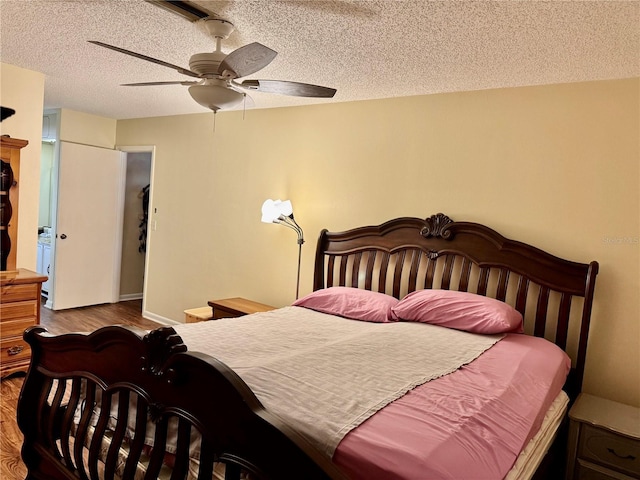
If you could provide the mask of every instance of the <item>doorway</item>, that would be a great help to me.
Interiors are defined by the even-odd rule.
[[[120,268],[120,288],[119,301],[142,299],[142,312],[146,312],[147,271],[150,245],[149,230],[149,220],[152,201],[155,147],[149,146],[120,146],[115,148],[125,153],[126,159],[126,178],[123,186],[124,192],[124,205],[122,239],[122,248]]]
[[[120,212],[116,214],[120,221],[120,225],[108,230],[118,233],[113,237],[113,254],[109,256],[114,267],[111,295],[106,297],[91,299],[95,282],[84,282],[79,290],[86,290],[90,301],[56,301],[56,289],[62,294],[68,285],[73,285],[73,281],[67,282],[62,274],[65,270],[63,263],[64,256],[55,255],[59,241],[66,247],[71,237],[69,233],[57,231],[64,226],[57,221],[60,213],[58,200],[62,192],[60,188],[60,178],[57,171],[51,177],[51,237],[51,262],[47,268],[51,286],[45,306],[55,310],[106,302],[111,303],[125,300],[142,299],[144,311],[145,274],[148,245],[148,240],[141,244],[144,215],[141,189],[147,187],[149,201],[152,179],[154,147],[122,147],[110,151],[121,155],[123,167],[119,182],[116,182],[117,195],[121,200],[108,203],[112,213],[114,204],[119,206]],[[54,170],[58,170],[60,163],[60,150],[55,148]],[[74,189],[81,182],[73,182],[70,187],[68,181],[64,190]],[[91,203],[91,209],[97,208],[96,199],[92,197],[90,202],[74,202],[77,203]],[[60,234],[65,233],[64,242],[58,238]],[[79,291],[77,286],[72,288],[73,292]],[[60,259],[59,269],[55,267]],[[73,218],[80,218],[75,213]]]
[[[139,152],[126,152],[126,177],[124,191],[124,206],[119,300],[122,301],[143,299],[145,269],[147,245],[147,224],[150,193],[152,152],[147,151]]]

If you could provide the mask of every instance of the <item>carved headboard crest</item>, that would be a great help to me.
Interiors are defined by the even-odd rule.
[[[452,232],[446,227],[454,221],[443,213],[439,213],[425,219],[427,225],[421,229],[420,233],[424,238],[435,237],[439,237],[446,240],[452,238]]]

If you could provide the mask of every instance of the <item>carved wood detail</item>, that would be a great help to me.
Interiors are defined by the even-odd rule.
[[[434,250],[431,250],[426,253],[427,257],[431,260],[434,260],[438,258],[439,256],[439,252]]]
[[[175,381],[176,372],[172,369],[162,369],[168,359],[174,354],[188,351],[180,336],[169,326],[150,331],[142,340],[147,348],[147,355],[141,358],[142,364],[142,371],[158,376],[165,376],[168,383]]]
[[[427,225],[421,229],[420,234],[426,238],[433,237],[447,239],[451,238],[452,232],[446,228],[449,224],[454,223],[452,219],[443,213],[439,213],[425,219]]]
[[[148,415],[153,423],[159,423],[162,417],[164,411],[166,407],[160,403],[152,403],[148,405]]]

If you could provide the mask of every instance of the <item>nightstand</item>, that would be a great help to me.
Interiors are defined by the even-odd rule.
[[[568,447],[567,480],[621,480],[640,479],[640,409],[587,394],[581,394],[569,412],[570,424]]]
[[[212,319],[212,309],[208,306],[204,306],[206,307],[201,307],[190,309],[184,311],[185,317],[185,323],[194,323],[208,320]]]
[[[250,314],[269,311],[276,309],[275,307],[238,297],[234,298],[222,299],[209,301],[208,304],[212,308],[213,314],[213,319],[236,317],[238,317]]]

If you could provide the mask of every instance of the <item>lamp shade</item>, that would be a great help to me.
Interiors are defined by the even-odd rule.
[[[291,202],[288,200],[285,201],[268,199],[263,203],[262,208],[262,216],[261,220],[265,223],[271,223],[275,222],[282,216],[288,216],[292,215],[293,211]]]
[[[293,214],[293,210],[292,205],[290,200],[286,200],[277,204],[278,209],[279,208],[281,215],[288,216],[292,215]]]
[[[299,293],[301,254],[301,249],[304,241],[302,228],[298,225],[294,218],[291,201],[287,200],[286,201],[267,199],[262,206],[262,222],[279,224],[287,227],[295,231],[298,237],[297,241],[298,245],[298,261],[297,272],[296,295],[296,299],[298,299]]]

